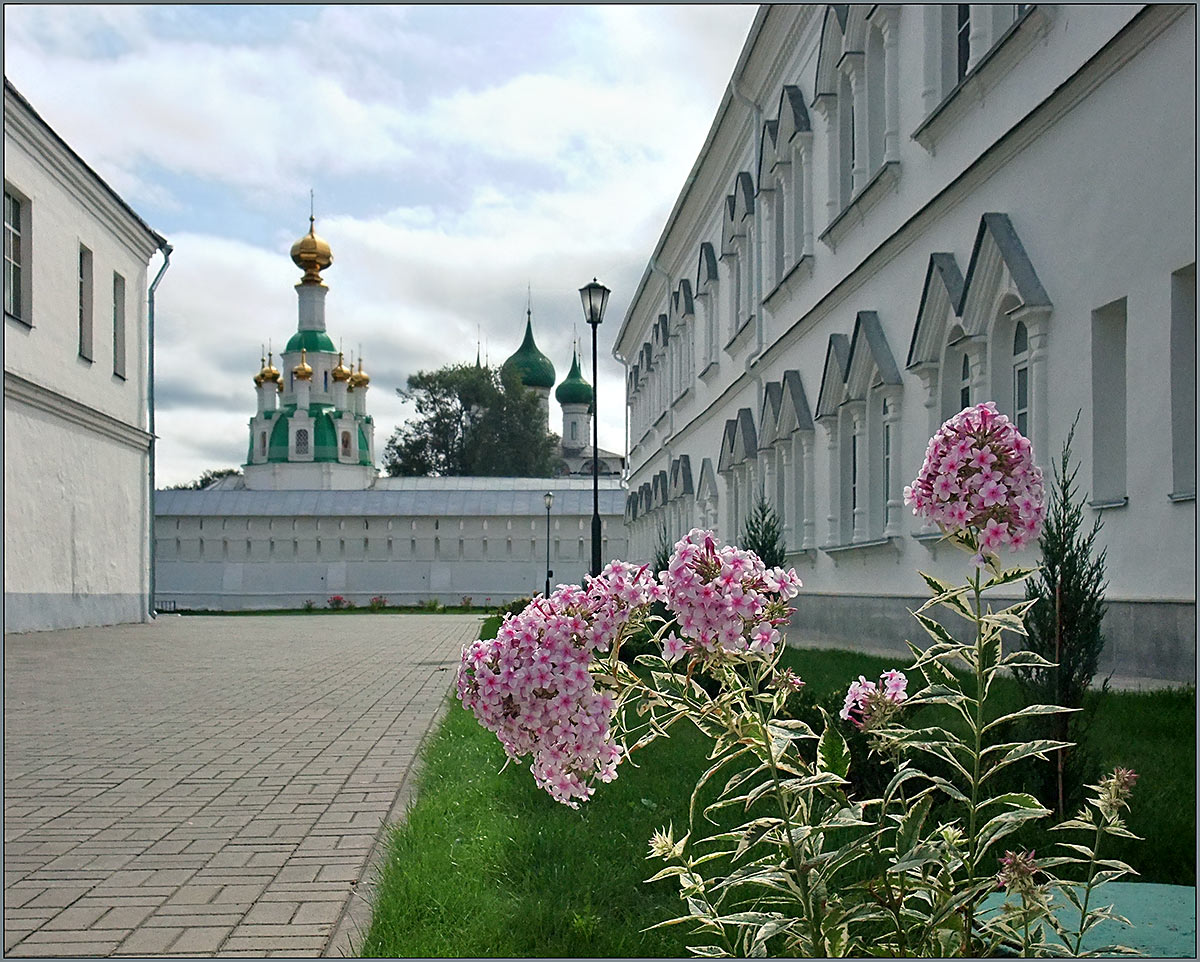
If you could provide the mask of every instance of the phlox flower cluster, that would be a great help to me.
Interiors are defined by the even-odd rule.
[[[694,529],[677,543],[667,569],[659,574],[666,602],[678,622],[678,633],[671,632],[663,641],[663,655],[671,663],[688,654],[698,661],[711,661],[732,655],[773,653],[782,639],[777,626],[786,623],[792,611],[783,603],[797,595],[802,584],[794,570],[767,569],[755,553],[730,545],[722,546],[711,530]]]
[[[621,753],[610,730],[616,702],[612,692],[598,685],[590,669],[598,654],[606,651],[634,611],[662,598],[663,590],[646,568],[614,561],[586,589],[572,585],[560,585],[549,597],[537,596],[520,614],[507,616],[494,639],[478,640],[464,647],[457,678],[457,695],[487,729],[495,732],[511,759],[532,756],[531,770],[537,784],[559,801],[574,807],[592,795],[594,780],[609,781],[614,778]]]
[[[851,722],[861,729],[872,727],[883,719],[893,708],[907,698],[907,678],[902,672],[892,669],[881,674],[879,685],[861,675],[858,680],[850,684],[839,717]]]
[[[1031,444],[1004,415],[997,412],[994,401],[968,407],[944,423],[931,439],[918,477],[904,491],[905,503],[911,506],[915,515],[926,517],[947,532],[968,534],[977,551],[974,561],[980,567],[1002,547],[1018,551],[1038,536],[1045,514],[1043,476],[1033,460]]]

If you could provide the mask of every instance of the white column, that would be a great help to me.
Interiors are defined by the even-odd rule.
[[[826,432],[829,485],[828,489],[829,507],[826,543],[832,545],[840,543],[839,517],[840,505],[840,457],[838,433],[838,422],[836,416],[830,415],[824,419],[822,425]]]
[[[857,194],[865,185],[868,175],[867,141],[868,137],[868,115],[866,97],[865,67],[862,54],[845,54],[843,68],[849,80],[854,109],[854,121],[852,135],[854,142],[854,162],[852,170],[852,194]]]
[[[796,487],[795,466],[792,456],[793,440],[777,441],[776,448],[779,461],[778,468],[783,484],[783,504],[779,506],[782,522],[782,536],[785,544],[789,550],[795,550],[799,547],[800,533],[796,523]]]
[[[899,131],[899,71],[898,42],[899,26],[895,8],[891,5],[880,5],[875,16],[884,42],[885,70],[885,109],[884,162],[899,161],[898,135]]]
[[[923,85],[921,95],[923,116],[928,116],[942,99],[942,53],[944,45],[942,26],[944,13],[942,5],[932,4],[924,4],[919,7],[923,17],[924,41]]]
[[[940,407],[940,385],[939,366],[928,361],[916,370],[926,390],[924,405],[927,416],[927,427],[926,436],[920,447],[921,457],[924,458],[924,451],[929,439],[936,433],[942,422]],[[920,533],[931,533],[937,530],[936,526],[926,518],[919,528]]]
[[[828,94],[817,97],[814,102],[815,113],[821,118],[820,140],[828,146],[824,154],[827,181],[826,204],[827,213],[826,224],[831,223],[840,211],[840,194],[838,132],[836,128],[836,112],[834,108],[835,98]]]
[[[888,481],[888,489],[884,493],[885,500],[884,537],[898,537],[901,532],[901,519],[903,504],[903,486],[906,479],[903,477],[902,456],[903,449],[901,431],[900,406],[901,390],[897,388],[886,393],[887,403],[887,412],[882,419],[884,430],[889,432],[890,444],[890,477]]]
[[[815,523],[815,478],[814,449],[814,431],[805,431],[797,434],[800,445],[801,470],[803,471],[803,539],[800,546],[804,549],[812,549],[816,547]]]
[[[1047,356],[1049,332],[1046,313],[1031,314],[1020,319],[1026,324],[1029,346],[1029,366],[1031,418],[1029,424],[1035,459],[1045,470],[1052,460],[1049,444],[1048,417],[1049,402],[1047,364]]]
[[[856,476],[852,479],[856,489],[856,502],[852,514],[852,540],[856,542],[867,540],[869,513],[869,495],[870,489],[866,437],[866,411],[864,402],[854,402],[849,408],[851,423],[853,454],[852,464],[856,467]]]

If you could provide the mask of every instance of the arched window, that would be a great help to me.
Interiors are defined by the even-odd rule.
[[[840,159],[839,176],[840,208],[844,209],[848,205],[853,194],[853,172],[855,168],[855,125],[853,93],[849,77],[842,75],[838,99],[838,151]]]
[[[349,457],[351,454],[351,439],[349,431],[343,431],[341,434],[341,452],[344,457]]]
[[[267,451],[267,436],[266,432],[260,432],[260,455],[265,456]]]
[[[329,391],[329,372],[325,370],[324,375],[324,391],[327,392]]]
[[[295,439],[295,453],[298,455],[307,455],[309,452],[309,434],[307,429],[300,428],[296,430]]]
[[[1013,378],[1012,382],[1014,422],[1020,434],[1028,436],[1029,408],[1029,363],[1028,334],[1026,326],[1021,320],[1015,324],[1013,347]]]
[[[962,360],[960,379],[960,388],[959,393],[960,409],[964,409],[970,406],[970,385],[971,381],[970,364],[969,356],[964,352]]]
[[[887,504],[892,487],[893,471],[892,417],[892,406],[888,398],[884,396],[881,407],[882,443],[881,461],[882,487],[878,489],[881,500],[879,515],[884,521],[885,527],[887,519]]]

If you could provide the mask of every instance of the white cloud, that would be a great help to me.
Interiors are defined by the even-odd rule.
[[[575,290],[595,274],[614,291],[600,335],[601,446],[621,450],[624,441],[622,368],[610,357],[611,342],[658,234],[702,143],[755,10],[749,6],[612,6],[485,8],[338,6],[317,7],[7,7],[6,75],[88,162],[170,239],[176,251],[158,296],[159,482],[184,482],[208,467],[244,459],[260,340],[281,344],[295,328],[295,270],[286,253],[305,225],[296,222],[297,200],[314,184],[320,201],[318,228],[335,249],[327,311],[331,335],[365,354],[379,445],[409,410],[393,393],[409,372],[472,359],[479,330],[494,364],[516,349],[523,333],[526,283],[532,286],[535,334],[562,378],[568,369],[573,336],[580,337],[590,380],[590,342]],[[237,233],[249,208],[268,226],[255,237]],[[552,403],[551,428],[562,427]]]

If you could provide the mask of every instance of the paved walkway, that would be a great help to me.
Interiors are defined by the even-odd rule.
[[[462,643],[476,635],[479,619],[473,616],[348,615],[283,617],[162,617],[154,624],[10,635],[4,639],[4,954],[78,957],[82,955],[290,956],[351,955],[370,916],[357,892],[370,884],[369,864],[384,821],[403,813],[407,777],[419,743],[445,700]]]

